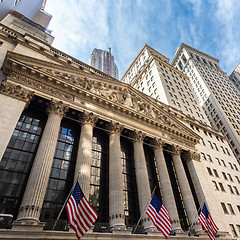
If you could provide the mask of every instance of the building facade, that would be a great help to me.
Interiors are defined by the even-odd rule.
[[[218,64],[219,60],[212,57],[185,44],[181,44],[177,51],[173,60],[172,65],[174,66],[184,73],[189,77],[194,90],[199,99],[200,103],[204,110],[212,126],[220,130],[227,139],[230,146],[239,163],[240,163],[240,92]]]
[[[118,69],[116,64],[114,61],[114,56],[111,55],[111,48],[109,48],[109,51],[105,51],[100,49],[96,49],[96,47],[92,52],[89,58],[88,63],[91,66],[113,77],[117,79],[119,78],[118,73]]]
[[[215,191],[214,191],[221,206],[219,210],[226,216],[225,222],[229,229],[233,234],[233,236],[240,234],[239,229],[239,208],[237,203],[239,200],[239,165],[226,140],[223,136],[217,129],[212,127],[201,106],[199,99],[194,91],[189,77],[184,74],[180,71],[169,64],[169,59],[164,56],[149,46],[145,44],[133,61],[123,76],[121,81],[129,83],[133,87],[158,100],[168,105],[172,112],[176,112],[176,116],[183,114],[181,121],[194,131],[194,132],[202,137],[196,147],[196,148],[201,155],[202,167],[210,179]],[[233,188],[238,190],[233,195]],[[230,184],[232,181],[233,185]]]
[[[235,85],[238,89],[239,91],[240,89],[240,62],[235,69],[233,71],[230,76],[230,79]]]
[[[22,27],[11,29],[11,24],[7,25],[1,23],[0,28],[2,81],[0,95],[0,213],[13,215],[13,229],[0,229],[0,239],[75,239],[74,233],[66,231],[67,218],[65,210],[57,223],[57,231],[51,231],[55,220],[77,178],[86,196],[99,215],[93,231],[86,234],[85,239],[165,239],[155,228],[145,213],[146,206],[151,197],[151,193],[156,186],[156,193],[168,209],[172,222],[172,238],[193,239],[192,235],[199,235],[198,239],[207,239],[197,218],[199,208],[205,200],[219,229],[218,233],[220,238],[227,239],[234,237],[233,230],[237,231],[236,222],[239,222],[239,204],[237,190],[238,170],[229,168],[227,164],[229,161],[235,168],[236,161],[223,136],[199,120],[192,118],[175,108],[152,98],[130,86],[52,47],[48,40],[50,36],[45,32],[38,29],[34,36],[22,32]],[[224,156],[216,149],[212,149],[213,156],[217,150],[220,161],[226,161],[226,169],[222,166],[233,192],[227,202],[223,202],[229,214],[223,213],[222,194],[229,196],[230,187],[223,193],[214,189],[213,184],[216,176],[216,162],[204,159],[203,154],[208,154],[208,147],[198,144],[205,132],[214,147],[223,148],[229,155]],[[140,216],[143,216],[140,226],[133,235],[132,230]],[[7,18],[24,24],[14,14]],[[220,167],[217,172],[220,176]],[[230,176],[234,179],[232,184]]]

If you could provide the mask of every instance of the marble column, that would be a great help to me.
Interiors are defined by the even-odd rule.
[[[108,126],[109,134],[109,213],[110,227],[112,232],[117,233],[121,233],[122,230],[126,229],[125,223],[124,212],[123,184],[123,173],[122,175],[123,169],[121,155],[120,136],[123,126],[117,123],[110,122]]]
[[[20,225],[18,224],[27,225],[37,225],[38,222],[40,226],[39,220],[47,186],[52,165],[54,155],[61,121],[63,116],[66,112],[69,107],[61,102],[57,102],[53,100],[49,104],[47,108],[48,119],[42,135],[41,139],[34,161],[28,181],[21,204],[17,219],[14,225]]]
[[[23,111],[28,105],[34,94],[34,93],[23,88],[19,85],[15,85],[7,82],[2,82],[0,89],[0,144],[0,162],[7,147],[16,126],[21,115]]]
[[[81,122],[81,132],[79,144],[77,157],[75,170],[74,181],[75,183],[77,179],[87,199],[89,199],[90,189],[90,175],[91,171],[92,151],[92,141],[94,124],[95,124],[98,118],[97,116],[92,113],[88,113],[84,112],[80,114],[79,119]]]
[[[168,171],[163,152],[163,148],[164,142],[160,139],[154,139],[153,143],[154,145],[154,153],[157,165],[158,172],[159,176],[161,191],[163,199],[163,202],[168,211],[169,212],[172,224],[172,231],[176,233],[182,232],[177,209],[175,200]]]
[[[187,214],[188,219],[191,227],[192,224],[192,229],[196,230],[196,234],[202,232],[202,228],[199,223],[197,219],[198,218],[196,206],[194,200],[187,177],[185,171],[180,155],[182,150],[177,145],[170,150],[174,151],[172,152],[172,156],[179,184],[184,204]]]
[[[148,206],[150,202],[151,198],[151,193],[148,175],[145,156],[143,145],[143,143],[145,136],[146,135],[141,132],[137,132],[135,131],[130,135],[133,140],[134,154],[134,161],[136,177],[139,205],[140,210],[140,214],[142,217],[142,224],[144,228],[144,231],[148,233],[149,232],[154,231],[155,228],[152,222],[149,218],[146,213],[146,209]]]

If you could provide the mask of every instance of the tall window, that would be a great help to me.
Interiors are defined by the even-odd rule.
[[[108,212],[109,201],[108,194],[109,196],[108,183],[108,163],[109,165],[108,158],[108,135],[103,131],[96,129],[95,128],[93,132],[92,151],[91,177],[90,184],[90,189],[89,202],[97,212],[98,216],[97,222],[104,223],[108,223],[109,211]]]
[[[3,213],[13,214],[15,219],[16,218],[18,211],[24,192],[31,169],[44,127],[46,121],[47,115],[40,111],[40,109],[36,110],[33,107],[29,106],[29,108],[23,112],[19,120],[0,163],[0,212]]]
[[[124,202],[125,224],[128,226],[136,225],[139,218],[139,208],[137,195],[137,191],[136,178],[134,169],[133,150],[132,144],[126,139],[125,138],[121,138],[121,156],[123,167],[123,175],[124,179],[123,183],[124,197]]]
[[[77,153],[78,142],[79,136],[79,126],[75,123],[65,119],[63,119],[59,131],[58,138],[54,157],[47,189],[45,196],[42,213],[40,219],[43,221],[47,221],[46,227],[50,229],[58,215],[72,187],[73,183],[75,164]],[[65,209],[60,218],[61,219],[67,220],[66,210]]]

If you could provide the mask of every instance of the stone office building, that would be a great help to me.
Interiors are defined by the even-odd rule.
[[[156,185],[156,193],[167,208],[171,216],[173,232],[180,239],[192,239],[186,235],[188,230],[195,234],[200,235],[199,239],[207,238],[197,220],[197,212],[205,197],[215,221],[219,228],[219,236],[223,239],[230,236],[224,222],[224,217],[213,198],[210,180],[203,169],[200,156],[195,147],[201,137],[184,124],[184,114],[140,92],[129,85],[121,82],[51,47],[47,42],[48,36],[42,39],[18,32],[1,23],[1,53],[4,58],[2,69],[4,78],[1,83],[0,98],[0,143],[0,213],[13,214],[13,229],[0,229],[0,239],[75,239],[74,233],[50,230],[74,182],[78,180],[85,194],[99,215],[93,233],[87,233],[84,239],[119,239],[123,238],[140,239],[165,239],[156,230],[144,212],[153,190]],[[132,234],[131,229],[137,222],[141,215],[143,215],[140,232],[147,235]],[[60,223],[66,220],[66,213],[62,212]],[[64,224],[59,224],[57,230],[64,230]],[[42,32],[39,36],[47,34]]]

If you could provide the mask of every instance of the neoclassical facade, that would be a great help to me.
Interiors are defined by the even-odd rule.
[[[138,91],[129,85],[108,77],[101,76],[85,69],[75,69],[69,63],[57,64],[8,51],[2,68],[6,78],[1,85],[0,100],[1,104],[0,108],[4,115],[1,120],[1,178],[2,194],[1,212],[11,213],[14,217],[12,232],[24,229],[45,232],[41,229],[50,230],[74,182],[78,179],[82,189],[99,216],[92,233],[86,234],[91,240],[91,234],[96,234],[104,230],[112,233],[112,238],[117,235],[126,234],[131,235],[131,228],[135,226],[140,216],[143,215],[138,233],[148,233],[149,237],[155,234],[161,235],[155,228],[144,212],[151,197],[151,193],[156,186],[156,192],[169,211],[172,222],[173,234],[180,237],[190,229],[192,233],[199,235],[203,233],[197,218],[197,211],[204,198],[204,196],[195,165],[200,163],[200,156],[195,147],[200,137],[170,113],[167,106]],[[219,234],[223,237],[228,233],[218,218]],[[66,212],[62,213],[58,227],[62,231],[66,218]]]

